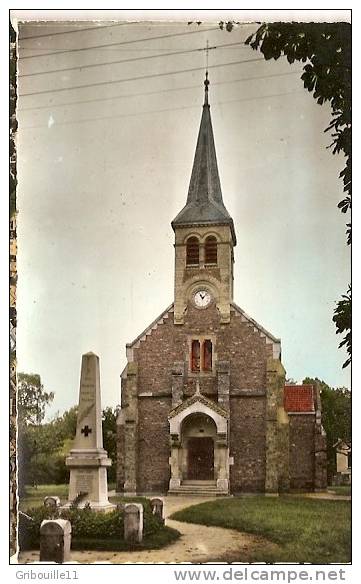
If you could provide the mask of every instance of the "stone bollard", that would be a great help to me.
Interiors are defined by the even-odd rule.
[[[164,525],[165,519],[164,499],[158,497],[156,498],[152,498],[150,502],[152,510],[153,515],[156,515],[162,522]]]
[[[59,508],[60,506],[60,498],[56,496],[46,496],[44,499],[44,506],[54,508]]]
[[[126,542],[140,543],[143,538],[143,504],[130,503],[124,505],[124,538]]]
[[[60,519],[54,520],[43,520],[40,529],[40,561],[61,563],[70,561],[71,529],[71,524],[68,520]]]

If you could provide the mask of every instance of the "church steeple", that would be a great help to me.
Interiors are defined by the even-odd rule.
[[[208,96],[209,83],[207,70],[204,83],[205,91],[203,109],[188,193],[187,201],[184,207],[172,222],[172,227],[198,225],[229,225],[232,233],[233,245],[237,245],[233,222],[223,202],[217,162]]]
[[[174,323],[182,326],[188,306],[198,309],[217,309],[221,323],[230,323],[230,311],[233,298],[233,249],[236,244],[236,239],[233,222],[223,202],[215,148],[208,96],[209,84],[207,71],[204,83],[205,91],[203,109],[186,205],[171,223],[175,233],[175,280]]]

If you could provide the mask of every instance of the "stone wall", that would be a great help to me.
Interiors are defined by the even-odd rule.
[[[314,489],[315,455],[315,416],[312,414],[289,414],[290,424],[290,486],[294,489]]]
[[[230,435],[230,456],[234,456],[234,463],[230,468],[230,485],[232,493],[243,492],[251,492],[264,491],[265,485],[265,472],[266,468],[265,461],[265,397],[233,397],[230,401],[230,426],[231,430]]]
[[[168,414],[172,407],[171,396],[160,398],[140,398],[138,404],[138,481],[137,488],[139,493],[148,492],[163,493],[168,490],[170,475],[169,459],[170,453],[170,442],[168,418]]]

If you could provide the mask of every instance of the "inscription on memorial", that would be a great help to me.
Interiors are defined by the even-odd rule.
[[[81,401],[84,402],[91,402],[95,403],[95,387],[94,383],[87,383],[83,382],[81,386]]]
[[[92,492],[93,480],[93,473],[89,471],[77,471],[76,478],[76,490],[78,493],[83,492],[90,493]]]

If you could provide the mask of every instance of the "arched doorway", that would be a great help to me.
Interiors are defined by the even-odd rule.
[[[183,476],[186,480],[207,481],[215,479],[215,466],[214,462],[215,441],[217,433],[217,429],[213,420],[205,414],[199,413],[194,413],[185,418],[182,424],[181,435],[182,448],[184,457],[183,464]]]

